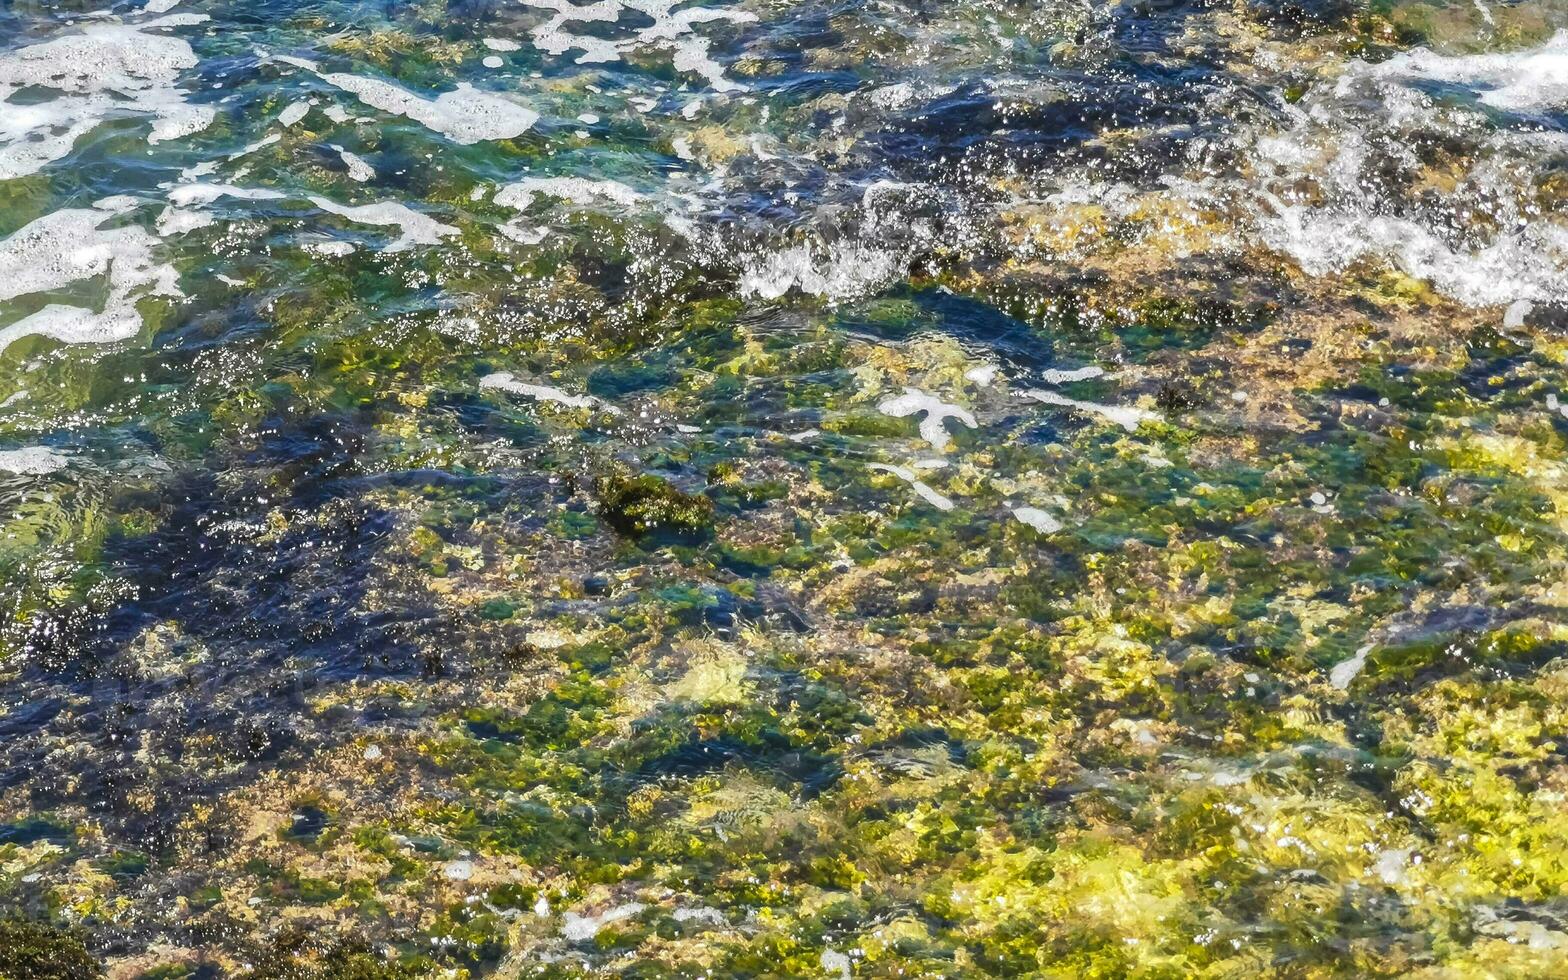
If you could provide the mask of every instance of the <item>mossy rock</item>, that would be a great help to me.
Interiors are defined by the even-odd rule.
[[[101,964],[87,949],[78,933],[42,923],[10,921],[0,923],[0,980],[80,980],[102,976]]]
[[[599,516],[621,534],[639,538],[654,532],[665,532],[688,537],[700,537],[711,531],[714,520],[714,504],[707,496],[682,492],[664,479],[650,474],[631,476],[617,474],[598,477],[594,483],[594,495],[600,505]]]
[[[356,938],[327,938],[307,932],[303,927],[290,926],[275,937],[270,948],[257,957],[253,968],[239,976],[247,980],[380,980],[398,980],[417,976],[421,973],[414,964],[385,960],[368,941]]]

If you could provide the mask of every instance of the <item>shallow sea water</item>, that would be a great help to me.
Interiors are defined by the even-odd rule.
[[[599,1],[0,0],[0,978],[719,977],[1545,977],[1568,973],[1568,8],[1563,0]]]

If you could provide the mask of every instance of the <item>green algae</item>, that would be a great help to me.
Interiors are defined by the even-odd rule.
[[[389,962],[367,940],[348,937],[324,937],[313,935],[307,930],[296,927],[283,930],[257,958],[255,964],[239,975],[254,980],[385,980],[419,977],[427,972],[414,963]]]
[[[0,976],[10,980],[85,980],[103,975],[100,961],[89,953],[79,933],[43,923],[8,919],[0,921]]]
[[[1560,969],[1562,658],[1562,430],[1539,405],[1561,378],[1560,340],[1536,330],[1505,339],[1403,274],[1346,275],[1352,309],[1324,306],[1316,334],[1299,321],[1320,297],[1276,263],[1237,258],[1219,282],[1160,255],[1163,281],[1132,264],[1083,281],[948,260],[935,274],[962,298],[1009,312],[1018,326],[998,355],[985,323],[935,312],[926,281],[842,307],[794,297],[760,313],[674,260],[662,289],[621,293],[641,243],[627,221],[581,215],[538,253],[492,244],[477,228],[501,215],[467,200],[471,177],[420,172],[404,186],[463,231],[471,261],[365,255],[334,268],[280,242],[273,272],[246,279],[266,308],[210,334],[252,344],[247,366],[207,361],[188,414],[149,422],[165,457],[224,469],[214,524],[241,538],[223,561],[257,573],[178,587],[246,626],[226,633],[189,615],[214,641],[180,661],[148,638],[135,648],[179,681],[215,656],[271,686],[275,636],[294,665],[337,655],[301,706],[279,707],[257,692],[224,710],[262,713],[305,740],[277,755],[232,751],[200,770],[218,730],[138,738],[134,768],[96,744],[72,751],[134,770],[126,810],[191,794],[152,862],[134,821],[28,839],[33,801],[6,795],[0,896],[47,896],[96,932],[210,943],[236,976],[797,976],[830,974],[930,976],[1549,975]],[[206,529],[147,499],[115,501],[16,609],[15,648],[35,643],[40,610],[110,615],[125,595],[93,592],[162,538]],[[335,55],[434,90],[474,43],[452,17],[424,4],[401,26],[334,41]],[[922,478],[957,504],[938,514],[866,462],[911,462],[916,423],[874,409],[907,382],[973,407],[983,422]],[[1050,343],[1062,365],[1101,364],[1118,377],[1063,386],[1074,399],[1160,407],[1166,418],[1127,432],[1088,413],[1047,412],[1014,398]],[[1310,26],[1347,50],[1378,54],[1474,12],[1454,4]],[[474,392],[477,379],[502,369],[614,403],[621,419]],[[348,507],[309,517],[325,496],[373,511],[371,543],[313,564],[297,536],[348,523]],[[53,361],[39,369],[74,408],[133,392]],[[15,523],[18,561],[35,561],[63,507]],[[860,12],[843,11],[824,29],[847,50],[882,44]],[[758,118],[712,107],[711,155]],[[528,139],[463,158],[493,169],[538,152]],[[1009,511],[1025,504],[1061,517],[1062,530],[1041,535]],[[156,356],[117,352],[101,373],[133,377]],[[642,909],[568,939],[566,925],[634,904]],[[1003,361],[1004,388],[963,380],[984,358]],[[437,308],[435,281],[476,323],[468,333]],[[1287,32],[1300,23],[1253,11],[1239,30]],[[176,913],[150,887],[172,867],[182,876]],[[995,37],[1045,43],[1057,27],[999,27]],[[280,181],[290,141],[250,162]],[[964,9],[961,35],[990,45],[986,17]],[[1329,672],[1366,647],[1363,669],[1340,689]],[[263,617],[234,597],[278,581]],[[430,139],[400,124],[377,137],[389,145]],[[1280,305],[1256,297],[1282,282],[1302,292]],[[156,696],[136,730],[169,723]],[[766,76],[787,62],[758,55],[745,69]],[[1389,333],[1400,316],[1420,321],[1418,337]],[[659,53],[634,60],[673,79]],[[306,186],[343,188],[323,167]],[[559,82],[581,99],[587,72]]]
[[[699,536],[712,531],[715,511],[712,500],[705,496],[683,492],[663,478],[653,474],[609,474],[594,478],[593,493],[599,506],[598,516],[621,533],[637,538],[662,531],[685,536]]]

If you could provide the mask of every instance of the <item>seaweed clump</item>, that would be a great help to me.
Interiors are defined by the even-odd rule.
[[[289,927],[275,937],[271,947],[243,977],[247,980],[399,980],[416,976],[417,972],[411,964],[389,961],[380,956],[369,942],[359,937],[326,939],[297,927]]]
[[[599,477],[594,482],[594,495],[599,505],[599,514],[612,528],[625,535],[639,538],[654,532],[666,532],[689,537],[699,537],[711,531],[714,520],[714,506],[712,500],[702,494],[687,494],[662,478],[649,474],[635,476],[612,474]]]
[[[0,980],[83,980],[102,976],[102,969],[98,961],[87,949],[78,933],[46,924],[13,920],[0,922]]]

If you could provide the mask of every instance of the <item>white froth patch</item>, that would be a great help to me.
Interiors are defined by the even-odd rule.
[[[276,144],[281,141],[281,134],[273,133],[247,145],[234,153],[227,158],[231,161],[236,160],[255,152],[268,146]]]
[[[398,202],[381,202],[358,206],[343,205],[321,197],[312,196],[308,200],[318,208],[356,223],[374,226],[397,226],[402,234],[382,251],[390,253],[402,251],[416,246],[437,245],[443,237],[460,234],[458,228],[437,221]]]
[[[727,919],[719,909],[705,907],[682,908],[676,909],[673,914],[675,921],[683,923],[688,922],[699,922],[712,925],[721,926],[727,924]]]
[[[920,435],[938,452],[944,452],[951,441],[944,422],[950,418],[974,429],[978,424],[973,414],[958,405],[944,402],[934,396],[912,387],[906,387],[903,394],[880,402],[877,409],[885,415],[902,418],[915,414],[924,414],[919,427]]]
[[[156,220],[155,229],[161,237],[176,237],[216,224],[216,218],[205,212],[169,207],[163,210]]]
[[[619,409],[591,395],[573,395],[553,387],[518,381],[511,372],[498,372],[486,376],[479,381],[480,387],[501,390],[538,400],[560,404],[572,408],[600,408],[613,414],[619,414]]]
[[[115,213],[123,213],[134,209],[141,203],[137,198],[131,195],[111,195],[92,202],[92,207],[98,210]]]
[[[641,903],[631,902],[610,909],[595,916],[584,916],[571,912],[565,913],[562,935],[567,941],[575,943],[591,940],[605,927],[619,921],[632,917],[643,911],[646,906]]]
[[[1365,668],[1368,656],[1374,647],[1369,644],[1358,649],[1353,656],[1334,665],[1331,669],[1329,678],[1331,685],[1340,690],[1347,690],[1351,683]]]
[[[1505,312],[1503,323],[1504,329],[1517,329],[1524,326],[1527,318],[1534,309],[1534,304],[1527,300],[1518,300],[1508,306]]]
[[[1510,111],[1533,111],[1560,108],[1568,104],[1568,31],[1560,31],[1540,47],[1516,52],[1444,57],[1424,48],[1400,54],[1367,69],[1372,77],[1405,81],[1421,80],[1462,85],[1476,90],[1478,99],[1489,106]]]
[[[888,464],[872,463],[867,466],[872,471],[888,473],[909,484],[918,496],[938,509],[944,511],[951,511],[955,506],[952,500],[941,494],[920,480],[916,472],[909,468]]]
[[[495,69],[500,69],[504,65],[504,61],[500,56],[491,55],[483,58],[482,63],[486,68]]]
[[[1568,298],[1568,229],[1542,222],[1531,223],[1516,234],[1501,234],[1491,244],[1468,253],[1455,251],[1431,230],[1414,221],[1403,218],[1285,204],[1269,197],[1278,219],[1264,226],[1262,237],[1267,245],[1290,256],[1308,275],[1323,276],[1341,272],[1366,255],[1385,256],[1408,275],[1430,281],[1436,289],[1471,306],[1507,305],[1520,299],[1546,302]]]
[[[531,226],[517,220],[512,220],[499,225],[497,230],[506,238],[517,243],[530,246],[539,244],[549,236],[550,232],[548,228],[541,226]]]
[[[1372,869],[1385,884],[1393,886],[1408,884],[1407,869],[1411,862],[1412,850],[1407,848],[1393,848],[1380,851]]]
[[[1082,368],[1072,369],[1048,369],[1041,372],[1041,380],[1048,384],[1057,385],[1098,378],[1106,374],[1105,370],[1097,366],[1087,366]]]
[[[1048,535],[1053,534],[1063,529],[1063,523],[1049,512],[1036,508],[1027,506],[1013,507],[1012,512],[1016,519],[1040,533]]]
[[[1316,90],[1300,105],[1286,108],[1291,127],[1257,142],[1255,156],[1265,180],[1279,195],[1260,191],[1259,226],[1263,243],[1292,258],[1310,276],[1330,276],[1367,257],[1383,260],[1462,303],[1475,306],[1568,301],[1568,223],[1563,215],[1530,205],[1528,187],[1551,167],[1562,148],[1562,134],[1496,124],[1483,110],[1484,106],[1518,112],[1555,111],[1568,105],[1568,32],[1561,32],[1541,47],[1518,52],[1448,57],[1417,49],[1375,65],[1353,60],[1333,87]],[[1424,165],[1409,145],[1412,134],[1462,132],[1476,153],[1466,165],[1462,188],[1447,207],[1395,211],[1376,173],[1389,167],[1414,178]],[[1470,89],[1480,107],[1434,97],[1423,89],[1434,83]],[[1319,188],[1311,203],[1291,195],[1290,190],[1308,178]]]
[[[499,52],[512,52],[520,50],[521,45],[514,41],[507,39],[488,37],[483,39],[483,44],[488,50]]]
[[[387,81],[338,72],[321,73],[315,63],[302,59],[279,56],[275,60],[318,74],[323,81],[355,96],[363,103],[390,114],[404,116],[460,144],[468,145],[480,142],[514,138],[529,130],[539,119],[538,113],[500,96],[477,89],[466,83],[459,83],[455,90],[427,99]]]
[[[343,257],[354,253],[357,249],[353,243],[340,240],[307,241],[304,246],[306,250],[329,257]]]
[[[213,107],[186,104],[185,93],[174,85],[179,74],[197,65],[197,58],[187,41],[150,31],[204,22],[205,15],[173,15],[139,25],[91,24],[80,32],[0,54],[0,180],[28,175],[67,155],[78,141],[107,118],[130,112],[151,118],[150,144],[176,139],[206,128],[216,116]],[[47,101],[21,104],[11,101],[18,92],[35,87],[59,93]]]
[[[1130,432],[1135,431],[1142,422],[1157,419],[1155,414],[1133,406],[1116,406],[1068,398],[1055,392],[1036,389],[1026,389],[1020,395],[1045,404],[1072,408],[1085,413],[1098,416],[1116,424]]]
[[[400,236],[382,251],[390,253],[402,251],[418,246],[437,245],[443,237],[459,234],[459,228],[438,221],[401,203],[389,201],[356,206],[341,204],[320,196],[311,196],[306,199],[316,208],[358,224],[380,227],[398,227]],[[199,183],[176,187],[168,194],[170,202],[176,209],[203,207],[224,198],[247,200],[281,200],[289,197],[284,192],[263,188],[248,188],[229,184]]]
[[[823,253],[804,246],[796,246],[782,251],[753,258],[744,265],[739,286],[742,295],[771,299],[782,297],[793,289],[837,301],[850,300],[867,294],[904,275],[905,259],[896,253],[855,243],[837,243]]]
[[[981,386],[990,386],[996,380],[999,370],[999,365],[988,363],[967,370],[964,375],[965,379]]]
[[[334,146],[333,149],[337,151],[340,158],[347,168],[349,177],[358,182],[367,182],[372,180],[377,176],[373,167],[361,157],[339,146]]]
[[[197,207],[209,205],[224,197],[246,200],[281,200],[287,196],[282,192],[264,188],[248,188],[230,184],[210,183],[195,183],[177,187],[169,193],[168,198],[171,204],[176,207]]]
[[[68,459],[56,451],[47,447],[36,446],[0,451],[0,472],[22,475],[46,475],[64,469],[68,464]]]
[[[847,954],[832,949],[824,949],[819,958],[819,964],[824,973],[835,976],[841,980],[850,980],[852,973],[852,962]]]
[[[526,5],[554,12],[554,16],[531,31],[536,48],[558,56],[575,49],[582,53],[574,60],[579,64],[613,63],[632,51],[667,50],[676,71],[698,75],[719,92],[742,90],[746,87],[725,77],[722,68],[709,54],[711,39],[696,32],[697,25],[720,21],[748,23],[758,20],[755,14],[743,11],[690,7],[674,10],[681,0],[600,0],[580,6],[568,0],[522,0]],[[612,24],[618,22],[623,11],[633,11],[654,21],[650,26],[635,29],[630,36],[607,39],[568,31],[568,24]]]
[[[527,209],[537,196],[552,196],[583,207],[598,203],[609,203],[631,208],[643,200],[643,196],[627,185],[611,180],[593,180],[577,177],[553,177],[549,178],[529,178],[505,185],[494,195],[494,204],[520,211]]]
[[[153,260],[158,239],[136,225],[103,229],[103,225],[117,219],[116,212],[90,209],[67,209],[39,218],[0,241],[0,301],[56,290],[103,277],[107,278],[107,296],[101,309],[53,303],[0,329],[0,351],[24,336],[44,335],[66,343],[107,343],[133,338],[143,325],[135,303],[145,296],[181,297],[176,269]]]
[[[282,111],[278,118],[278,123],[285,128],[294,126],[305,118],[309,113],[311,106],[308,101],[299,101],[291,104]]]

